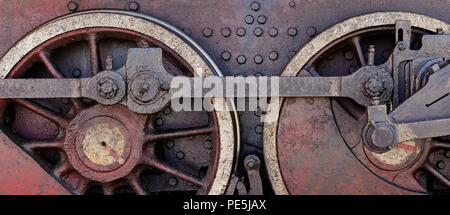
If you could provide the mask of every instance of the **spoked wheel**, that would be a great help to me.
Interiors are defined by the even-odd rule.
[[[347,193],[374,194],[378,193],[403,194],[414,192],[430,192],[439,191],[448,192],[450,173],[445,163],[449,161],[449,144],[441,140],[431,139],[403,142],[387,153],[379,154],[365,148],[361,135],[367,120],[365,108],[348,99],[341,98],[337,99],[318,98],[290,99],[281,100],[280,107],[272,102],[268,111],[276,115],[276,121],[265,123],[264,134],[264,155],[273,189],[277,194],[343,194]],[[334,26],[320,34],[298,52],[284,70],[281,76],[346,76],[355,72],[361,67],[366,65],[368,45],[376,45],[375,65],[382,64],[388,60],[395,44],[395,28],[394,24],[396,19],[406,19],[411,21],[413,27],[411,37],[411,49],[420,49],[422,35],[435,33],[437,28],[449,29],[447,24],[428,17],[407,13],[375,13],[352,18]],[[400,100],[406,100],[412,92],[401,91]]]
[[[118,194],[122,193],[153,194],[172,192],[187,192],[201,194],[220,194],[224,192],[230,176],[233,163],[235,146],[233,111],[197,112],[174,112],[168,107],[159,113],[148,115],[137,114],[120,105],[105,106],[88,99],[14,99],[1,102],[1,109],[3,113],[4,132],[24,150],[34,157],[50,174],[63,184],[67,190],[75,194]],[[90,77],[104,70],[118,70],[125,64],[128,49],[138,47],[157,47],[163,49],[163,66],[171,75],[200,76],[221,74],[215,65],[199,47],[183,34],[162,21],[149,17],[131,13],[112,11],[92,11],[83,13],[74,14],[54,20],[36,29],[12,47],[0,62],[4,70],[1,77],[10,78],[83,78]]]

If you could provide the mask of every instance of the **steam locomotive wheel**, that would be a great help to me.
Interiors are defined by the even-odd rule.
[[[268,173],[273,189],[277,194],[401,194],[436,192],[448,192],[450,187],[448,163],[450,143],[442,139],[432,139],[404,142],[399,144],[389,152],[382,154],[371,152],[364,146],[361,133],[367,121],[365,108],[348,99],[306,98],[288,98],[269,104],[268,115],[273,114],[274,119],[264,124],[264,155]],[[389,57],[395,44],[395,19],[410,20],[412,25],[411,48],[416,49],[420,48],[421,35],[433,33],[440,27],[448,33],[449,25],[436,19],[415,14],[399,12],[387,12],[363,15],[349,19],[326,30],[313,39],[298,52],[282,72],[281,76],[344,76],[354,73],[360,67],[366,65],[368,46],[374,44],[376,48],[375,65],[383,64]]]
[[[225,191],[232,169],[236,141],[234,135],[233,110],[209,112],[174,112],[168,107],[159,113],[148,115],[137,114],[120,105],[106,106],[100,105],[89,99],[14,99],[2,101],[1,108],[4,131],[14,142],[31,155],[54,177],[69,191],[74,194],[117,194],[124,193],[151,194],[181,191],[200,194],[221,194]],[[173,75],[200,76],[221,75],[220,71],[200,47],[173,27],[155,18],[129,12],[107,11],[90,11],[62,17],[41,26],[26,36],[7,52],[0,61],[1,78],[83,78],[92,76],[105,69],[119,69],[125,64],[128,49],[142,46],[157,47],[163,49],[163,64],[167,71]]]

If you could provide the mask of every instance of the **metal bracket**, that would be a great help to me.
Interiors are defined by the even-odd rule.
[[[226,193],[226,195],[233,195],[237,189],[239,195],[262,195],[263,193],[262,182],[261,177],[259,172],[261,164],[260,159],[255,155],[248,155],[244,160],[244,166],[247,172],[248,179],[249,183],[249,189],[247,190],[243,182],[243,178],[240,178],[234,173],[229,183]]]

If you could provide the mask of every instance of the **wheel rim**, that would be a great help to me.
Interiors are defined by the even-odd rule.
[[[364,15],[352,18],[336,25],[321,33],[301,49],[293,58],[283,71],[281,76],[287,76],[306,75],[315,75],[314,71],[305,72],[311,66],[311,62],[318,59],[319,56],[326,52],[326,47],[332,44],[339,44],[339,39],[365,29],[372,28],[384,28],[389,25],[393,26],[396,19],[406,19],[411,20],[412,26],[420,29],[434,32],[439,27],[446,29],[450,28],[447,24],[429,17],[408,13],[396,12],[390,12],[386,13],[377,13]],[[268,114],[273,117],[271,122],[266,122],[264,126],[264,155],[267,168],[272,187],[277,194],[283,194],[296,193],[295,188],[287,186],[286,176],[280,168],[280,165],[287,165],[280,163],[280,157],[279,144],[283,144],[280,141],[280,123],[283,108],[289,102],[280,98],[277,102],[273,102],[269,105]],[[302,99],[296,99],[302,101],[302,108],[307,107],[308,103],[314,102],[314,100]],[[284,144],[295,143],[295,135],[290,139],[283,139]],[[330,113],[329,118],[322,118],[326,121],[336,121],[333,117],[333,113]],[[352,58],[357,59],[361,59],[361,53],[356,50],[356,54]],[[309,193],[320,192],[324,190],[309,190]],[[291,112],[298,117],[300,117],[302,113]],[[309,130],[306,124],[302,130]],[[307,168],[304,174],[315,174],[309,173]],[[305,136],[312,135],[308,133],[304,133]],[[309,159],[305,157],[303,161],[305,162]],[[300,184],[304,182],[297,178]],[[334,125],[329,125],[330,130]],[[292,121],[292,124],[300,123]],[[352,192],[351,188],[346,190]],[[311,161],[315,158],[311,156]],[[290,177],[290,181],[295,180]],[[416,159],[415,162],[421,162]],[[342,138],[337,134],[339,139]],[[422,153],[426,152],[425,148]],[[283,116],[288,118],[288,115]],[[336,160],[339,159],[337,155]]]
[[[190,76],[221,75],[220,71],[201,48],[183,34],[177,32],[175,28],[157,19],[128,12],[108,11],[90,11],[59,18],[41,26],[26,36],[7,52],[0,61],[3,69],[1,76],[11,78],[31,76],[25,72],[34,66],[37,61],[41,61],[50,76],[56,78],[75,76],[86,77],[101,71],[101,65],[106,51],[100,47],[97,41],[109,38],[132,41],[138,44],[143,42],[153,47],[159,47],[163,49],[164,65],[171,68],[167,69],[175,75],[183,74]],[[208,146],[201,146],[210,152],[208,167],[201,180],[185,175],[180,175],[176,169],[165,166],[156,159],[149,161],[155,169],[163,169],[171,175],[178,175],[178,179],[170,176],[168,183],[174,185],[174,179],[179,181],[175,184],[181,184],[179,179],[183,179],[201,187],[197,189],[197,193],[222,194],[225,190],[230,175],[234,157],[235,144],[233,119],[232,112],[226,110],[205,114],[210,127],[195,129],[189,132],[189,128],[171,133],[161,133],[161,131],[170,131],[170,126],[163,124],[155,127],[151,125],[156,124],[161,120],[175,121],[172,119],[166,119],[163,115],[171,115],[169,108],[161,112],[140,120],[148,133],[142,137],[152,144],[159,139],[167,141],[159,143],[158,149],[167,149],[167,144],[177,143],[177,138],[207,134],[207,138],[202,143]],[[55,124],[63,125],[66,129],[54,128],[53,134],[42,136],[56,138],[59,141],[41,141],[25,145],[24,149],[30,152],[34,150],[62,147],[57,142],[63,140],[66,135],[72,133],[66,128],[73,127],[73,123],[79,114],[89,115],[95,112],[99,113],[98,107],[88,100],[81,102],[77,99],[65,100],[61,102],[73,107],[62,117],[55,113],[55,107],[47,106],[47,102],[15,99],[16,105],[36,113],[38,118],[44,116]],[[74,193],[86,193],[89,184],[101,182],[105,194],[112,194],[116,188],[120,188],[124,183],[128,183],[137,194],[146,194],[144,188],[138,184],[140,170],[135,163],[132,168],[127,169],[120,177],[103,179],[92,177],[84,170],[82,177],[72,177],[66,176],[65,185]],[[86,69],[70,74],[66,71],[61,72],[52,60],[51,52],[64,45],[72,44],[83,39],[87,44],[90,55],[90,70],[88,75]],[[57,164],[54,168],[55,175],[61,176],[70,173],[69,169],[82,170],[78,167]],[[74,145],[69,144],[66,137],[65,146],[60,149],[65,153]],[[110,169],[118,170],[127,165],[130,155],[124,164]],[[68,163],[73,162],[76,156],[69,156]],[[124,62],[115,62],[113,66],[118,67]],[[60,160],[64,160],[65,156],[60,154]],[[129,117],[137,117],[136,114],[129,114]],[[19,115],[23,115],[24,111],[19,110]],[[51,130],[50,125],[45,125],[47,129]],[[16,129],[21,126],[12,125]],[[182,159],[187,159],[185,154]],[[139,157],[139,153],[133,155]]]

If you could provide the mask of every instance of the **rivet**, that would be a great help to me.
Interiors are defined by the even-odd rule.
[[[191,36],[192,33],[190,29],[189,28],[185,28],[184,30],[183,28],[184,33],[188,35],[189,36]]]
[[[246,61],[246,57],[243,55],[239,55],[236,59],[239,64],[244,64]]]
[[[163,112],[163,113],[167,115],[171,113],[171,109],[172,108],[168,107],[164,109]]]
[[[351,66],[348,71],[349,71],[350,74],[352,74],[357,71],[357,68],[355,66]]]
[[[295,7],[295,2],[294,1],[290,1],[289,4],[290,7]]]
[[[204,36],[207,37],[211,37],[213,33],[213,30],[211,28],[207,27],[208,28],[204,28],[203,31],[202,30]]]
[[[260,55],[256,55],[254,58],[254,62],[257,64],[261,64],[263,61],[263,57]]]
[[[236,34],[241,37],[244,36],[245,36],[246,32],[246,31],[243,27],[239,27],[236,31]]]
[[[229,51],[225,51],[223,52],[222,52],[221,56],[223,60],[227,61],[230,60],[231,56],[231,53]]]
[[[170,149],[174,147],[175,144],[174,141],[170,140],[167,142],[166,142],[165,146]]]
[[[75,2],[74,1],[70,1],[67,5],[68,10],[71,11],[76,11],[78,8],[78,4]]]
[[[260,37],[263,33],[263,29],[259,27],[257,27],[256,29],[255,27],[254,34],[255,36]]]
[[[204,148],[207,149],[211,149],[212,147],[212,141],[210,140],[206,140],[203,144]]]
[[[436,167],[440,170],[444,169],[445,167],[445,162],[441,161],[439,161],[436,163]]]
[[[72,76],[76,78],[80,77],[81,75],[81,70],[77,68],[73,70],[72,71]]]
[[[178,180],[176,178],[172,177],[170,177],[168,181],[168,184],[171,186],[176,186],[178,182]]]
[[[223,37],[229,37],[231,34],[231,29],[227,27],[223,28],[222,27],[221,33]]]
[[[288,35],[292,37],[296,36],[297,34],[297,29],[293,27],[289,27],[288,30]]]
[[[259,15],[257,18],[257,22],[260,24],[263,24],[267,21],[267,17],[263,15]]]
[[[182,151],[178,151],[176,154],[176,158],[180,160],[184,159],[185,155]]]
[[[161,126],[163,125],[164,121],[162,118],[157,118],[156,121],[156,125]]]
[[[257,125],[255,128],[255,133],[258,134],[262,134],[263,128],[261,125]]]
[[[333,51],[332,53],[328,54],[326,58],[329,60],[330,60],[334,59],[334,55],[335,55]]]
[[[288,56],[289,59],[292,59],[295,55],[296,52],[294,51],[289,51]]]
[[[251,15],[247,15],[245,18],[245,22],[248,24],[252,24],[254,21],[254,17]]]
[[[257,11],[260,9],[260,4],[258,2],[254,1],[255,2],[252,2],[250,7],[251,7],[252,10]]]
[[[273,37],[277,36],[278,32],[278,29],[274,27],[273,27],[269,29],[269,34],[272,38]]]
[[[346,60],[350,60],[353,59],[354,56],[352,52],[350,51],[346,51],[344,54],[344,56]]]
[[[130,2],[129,1],[128,6],[129,10],[133,11],[137,11],[139,8],[140,7],[138,3],[134,1]]]
[[[306,31],[307,36],[311,37],[315,36],[315,35],[317,32],[315,27],[311,26],[309,26]]]
[[[446,150],[445,155],[445,157],[450,158],[450,150]]]
[[[269,53],[269,59],[272,60],[277,60],[278,58],[278,53],[275,51],[273,51]]]

